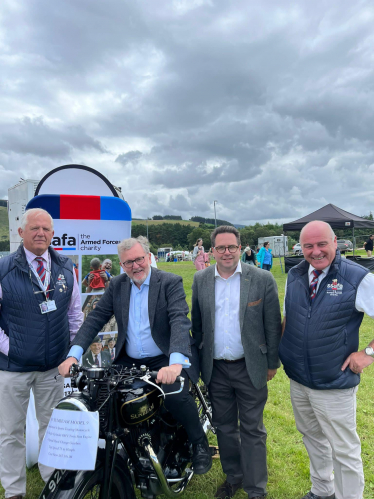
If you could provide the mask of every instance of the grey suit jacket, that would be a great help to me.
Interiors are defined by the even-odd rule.
[[[152,267],[148,303],[148,309],[152,338],[163,353],[169,357],[171,353],[178,352],[189,358],[192,365],[187,371],[192,381],[197,382],[199,373],[198,364],[198,356],[196,348],[190,348],[194,341],[189,332],[191,324],[187,316],[189,311],[181,277]],[[131,289],[131,281],[125,273],[111,279],[108,287],[97,304],[95,309],[89,313],[85,321],[79,330],[72,344],[81,346],[86,351],[93,339],[114,314],[118,325],[118,334],[114,364],[121,352],[124,353],[129,316],[129,309]]]
[[[241,336],[248,374],[254,386],[259,389],[267,384],[267,369],[275,369],[279,367],[278,347],[281,336],[281,317],[277,286],[274,278],[270,272],[255,267],[241,262],[242,272],[240,279],[240,322]],[[195,273],[192,288],[192,334],[199,349],[200,359],[201,377],[205,383],[209,384],[213,368],[213,355],[215,320],[215,266],[211,266]]]

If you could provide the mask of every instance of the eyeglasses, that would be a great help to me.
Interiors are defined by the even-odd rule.
[[[141,265],[144,261],[145,259],[144,255],[143,257],[136,258],[135,260],[130,260],[123,262],[122,263],[123,266],[129,269],[130,268],[132,268],[135,262],[137,265]]]
[[[231,245],[227,246],[222,246],[214,247],[215,250],[220,254],[226,253],[225,252],[227,248],[230,253],[234,253],[238,250],[239,246],[235,245]]]

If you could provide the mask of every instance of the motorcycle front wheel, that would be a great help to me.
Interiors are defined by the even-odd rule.
[[[74,499],[100,499],[100,492],[104,476],[104,468],[99,469],[94,471],[92,475],[84,482],[77,485],[77,489],[71,497]],[[128,479],[124,483],[123,477],[119,474],[117,469],[114,470],[110,499],[131,499],[134,495],[132,484],[128,488]]]
[[[46,486],[39,499],[99,499],[102,485],[104,478],[104,468],[101,466],[93,471],[87,472],[69,472],[65,473],[55,490],[51,491],[51,487]],[[135,495],[131,479],[128,472],[116,466],[114,470],[110,499],[135,499]],[[48,488],[50,489],[46,495],[45,491]]]

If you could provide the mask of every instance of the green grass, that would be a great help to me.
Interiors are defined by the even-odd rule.
[[[281,368],[275,377],[269,384],[269,396],[264,415],[268,436],[267,440],[269,481],[268,486],[268,499],[299,499],[310,489],[309,470],[309,461],[300,435],[296,429],[289,394],[289,381]],[[357,397],[357,425],[362,444],[362,454],[366,483],[365,488],[364,499],[374,499],[374,423],[373,419],[374,411],[373,383],[374,373],[373,367],[369,367],[364,372]],[[214,459],[213,467],[207,475],[194,477],[183,495],[183,499],[213,499],[216,488],[225,479],[218,459]],[[191,306],[191,287],[195,269],[191,261],[178,263],[162,263],[158,265],[160,269],[177,274],[183,277],[188,304]],[[35,468],[27,471],[27,499],[36,499],[42,489],[43,484],[39,476],[38,470]],[[360,348],[365,347],[374,337],[372,319],[365,317],[360,330]],[[283,303],[286,275],[282,274],[278,258],[274,263],[272,271],[278,285],[281,306]],[[244,499],[248,496],[241,490],[235,495],[235,499]],[[215,443],[215,437],[211,436],[211,443]],[[1,488],[0,498],[5,497]]]

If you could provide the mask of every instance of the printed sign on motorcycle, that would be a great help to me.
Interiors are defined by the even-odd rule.
[[[54,409],[41,448],[39,458],[39,463],[59,469],[72,470],[94,470],[96,461],[97,450],[99,434],[99,412],[94,412],[72,411],[66,410]]]

